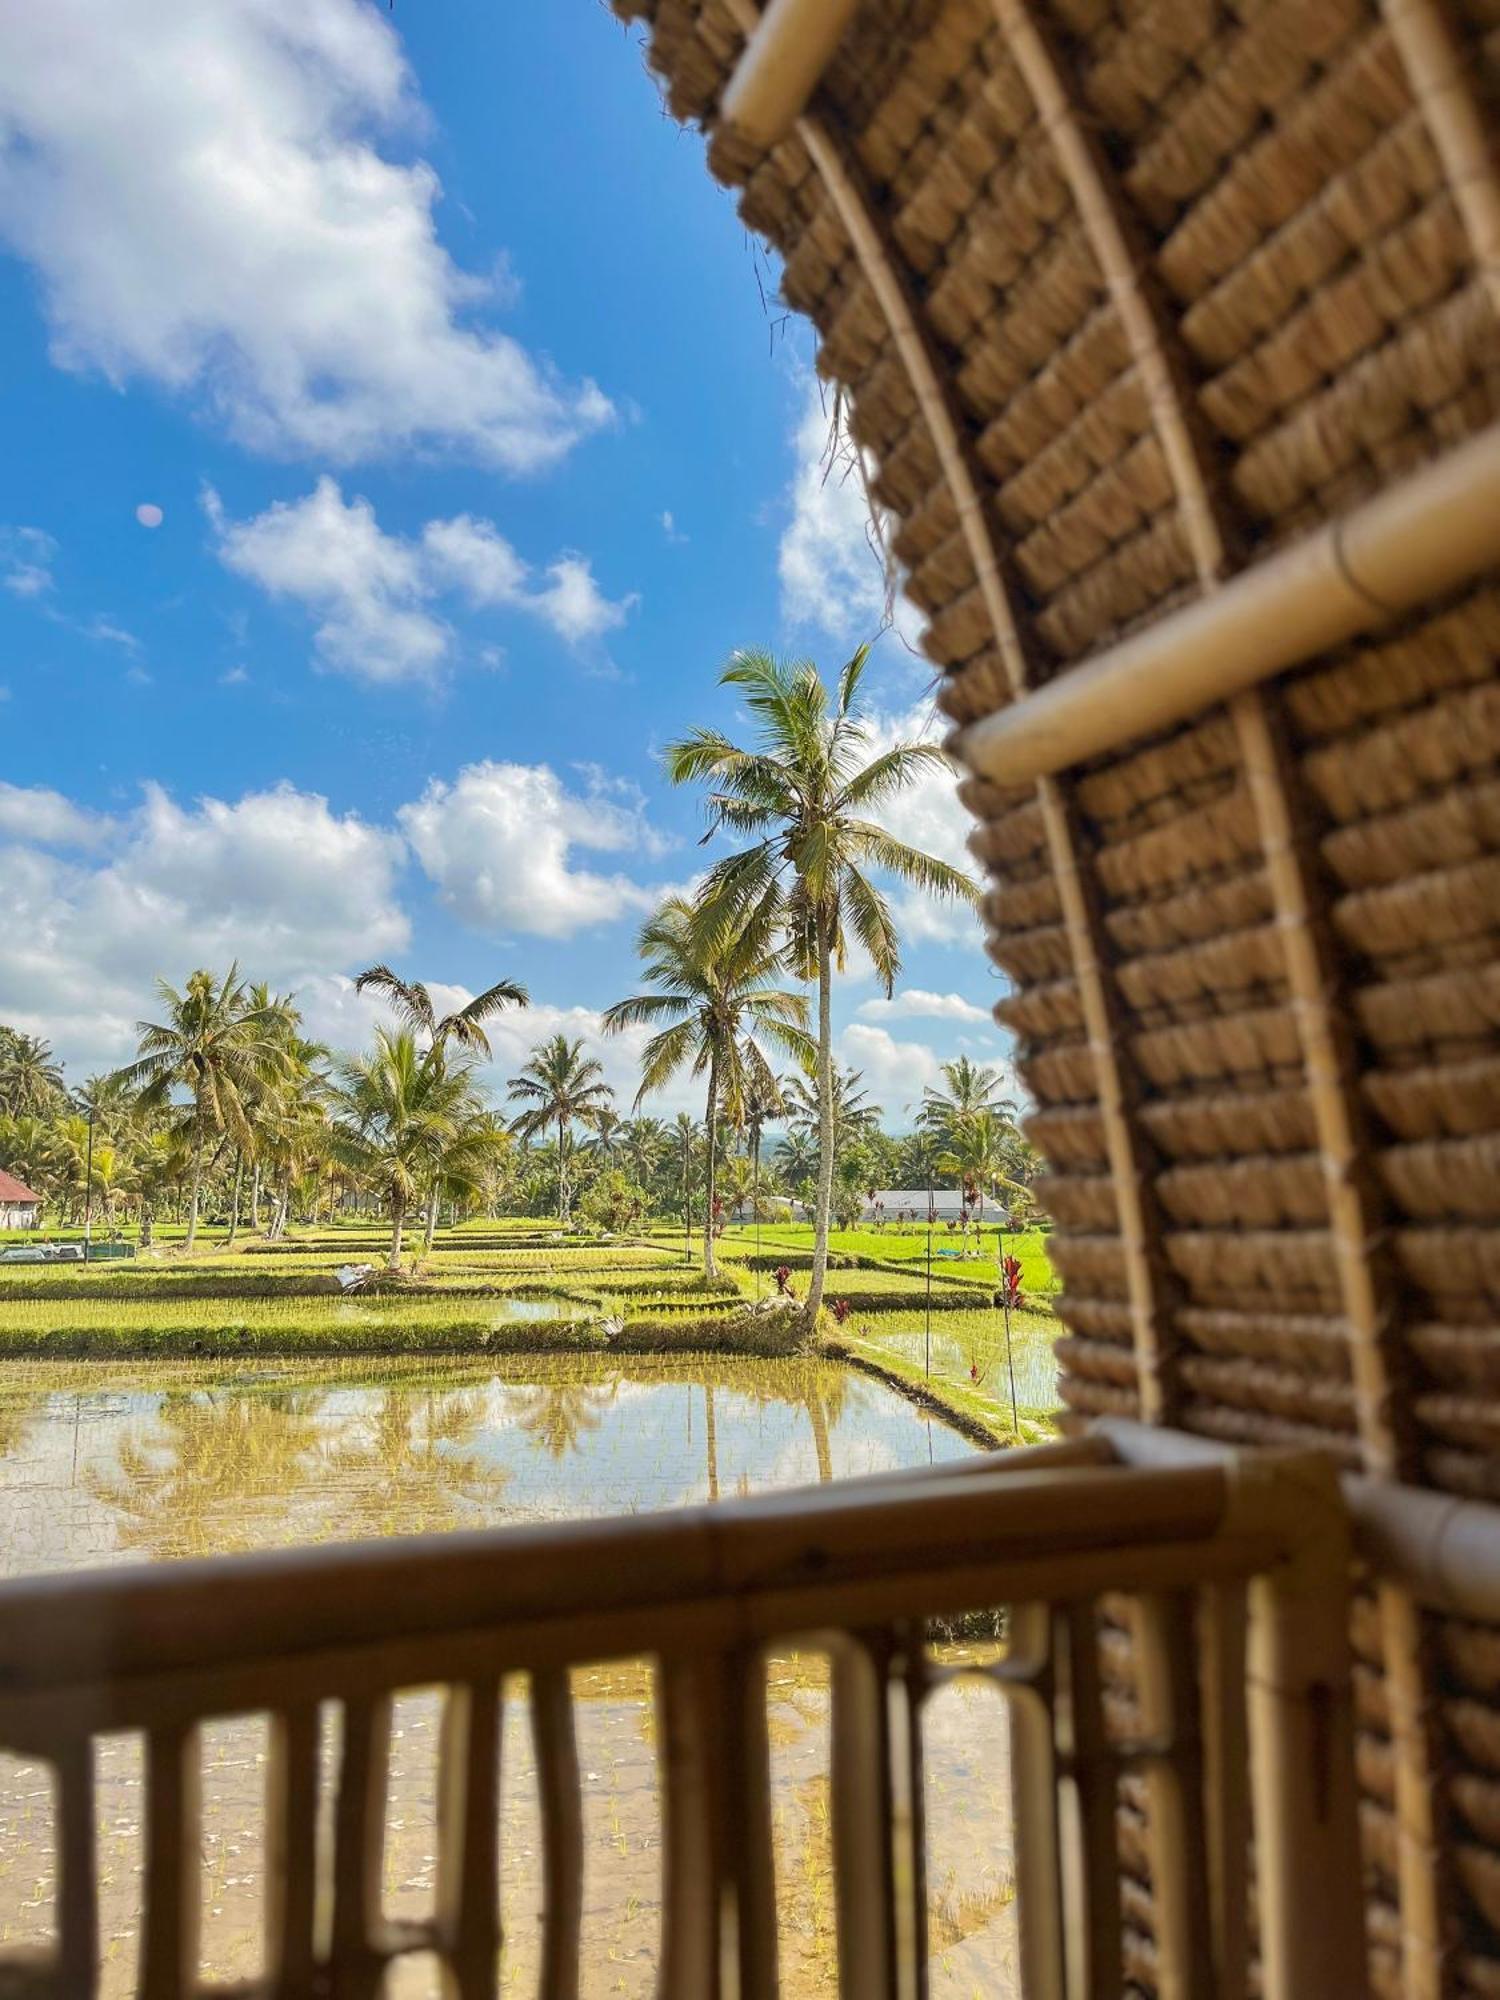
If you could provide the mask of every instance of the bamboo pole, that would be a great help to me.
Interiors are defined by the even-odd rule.
[[[277,2000],[302,2000],[314,1990],[317,1904],[317,1824],[319,1793],[319,1711],[316,1703],[306,1703],[270,1716],[266,1800],[264,1933],[267,1974]]]
[[[444,1959],[445,2000],[493,2000],[498,1990],[498,1954],[501,1934],[498,1889],[499,1780],[502,1712],[499,1680],[485,1678],[449,1688],[445,1694],[439,1751],[438,1832],[436,1923]]]
[[[532,1673],[530,1709],[542,1827],[543,1917],[538,2000],[578,2000],[583,1874],[581,1791],[570,1680],[566,1669],[552,1668]]]
[[[1461,52],[1441,8],[1432,0],[1382,0],[1382,10],[1416,101],[1443,166],[1453,199],[1465,226],[1477,270],[1496,309],[1500,313],[1500,175],[1496,169],[1494,149]]]
[[[93,1743],[86,1737],[65,1746],[54,1758],[59,1792],[58,1877],[57,1895],[58,1973],[61,1991],[80,2000],[93,2000],[99,1981],[99,1934],[96,1850],[96,1804]]]
[[[140,2000],[192,2000],[197,1984],[202,1863],[200,1826],[201,1806],[201,1755],[198,1728],[168,1726],[151,1731],[146,1743],[146,1790]]]
[[[1060,675],[1033,694],[950,734],[947,748],[971,771],[1004,788],[1031,783],[1173,725],[1474,578],[1500,558],[1500,425],[1490,427],[1341,519],[1331,521],[1241,574],[1210,598],[1199,599]]]
[[[347,1699],[343,1705],[343,1731],[335,1809],[335,1833],[332,1953],[335,1971],[334,2000],[376,2000],[384,1974],[382,1880],[391,1723],[391,1698],[384,1694]]]
[[[725,88],[721,102],[722,121],[753,145],[768,149],[783,139],[803,112],[856,11],[859,0],[770,0],[755,26]]]
[[[1034,1602],[1012,1607],[1006,1666],[1015,1844],[1021,1988],[1028,2000],[1063,2000],[1066,1992],[1061,1877],[1057,1748],[1054,1734],[1055,1670],[1052,1609]]]

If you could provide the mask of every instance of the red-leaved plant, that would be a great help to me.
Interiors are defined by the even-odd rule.
[[[1021,1285],[1022,1268],[1019,1260],[1011,1255],[1005,1255],[1001,1263],[1002,1281],[999,1302],[1002,1306],[1017,1310],[1024,1306],[1025,1300]]]
[[[837,1298],[831,1302],[831,1311],[836,1324],[842,1326],[848,1319],[852,1310],[850,1301],[846,1298]]]
[[[778,1293],[783,1296],[791,1296],[791,1268],[784,1264],[777,1267],[773,1273]]]

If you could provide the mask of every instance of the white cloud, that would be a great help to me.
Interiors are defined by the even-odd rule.
[[[152,1011],[152,981],[160,973],[178,984],[200,964],[222,968],[237,957],[247,975],[294,987],[403,950],[409,939],[409,923],[397,897],[402,842],[353,815],[336,815],[323,798],[284,785],[231,803],[209,798],[183,808],[158,787],[149,786],[139,807],[100,830],[95,816],[80,816],[100,836],[94,856],[80,861],[49,852],[34,838],[18,841],[0,853],[0,1019],[53,1040],[74,1063],[86,1068],[117,1063],[134,1051],[134,1021]]]
[[[143,377],[212,410],[237,438],[259,450],[345,460],[425,446],[450,449],[516,471],[551,462],[613,414],[594,384],[570,385],[481,315],[513,293],[502,266],[488,279],[461,272],[438,241],[433,217],[441,185],[427,162],[398,160],[380,147],[419,132],[423,114],[395,32],[382,11],[359,0],[305,0],[294,8],[244,0],[51,0],[46,5],[0,7],[0,233],[37,271],[58,365],[98,371],[115,384]]]
[[[880,805],[879,822],[897,838],[959,868],[977,881],[978,873],[966,843],[973,823],[957,797],[958,774],[942,763],[922,772],[915,782]],[[895,892],[894,907],[903,941],[963,945],[977,951],[980,939],[978,917],[967,903],[903,889]],[[880,754],[900,741],[940,741],[943,730],[930,704],[920,703],[908,711],[869,715],[870,755]]]
[[[101,844],[112,833],[115,823],[107,816],[82,809],[53,789],[20,787],[0,780],[0,835],[51,846],[90,847]]]
[[[434,778],[420,799],[399,809],[400,825],[445,905],[474,929],[493,933],[522,932],[559,939],[654,907],[664,891],[616,873],[605,874],[573,865],[573,851],[659,854],[663,845],[646,823],[641,795],[633,788],[588,770],[583,793],[570,792],[550,766],[485,761],[464,768],[451,784]]]
[[[889,998],[877,997],[862,1002],[856,1011],[862,1019],[872,1021],[927,1018],[974,1023],[989,1023],[992,1017],[987,1010],[954,993],[943,994],[910,987]]]
[[[37,597],[51,590],[53,583],[52,564],[57,553],[57,544],[51,536],[36,528],[21,526],[0,529],[0,586],[14,595],[25,598]]]
[[[673,512],[665,509],[660,516],[660,523],[667,543],[676,545],[685,544],[689,539],[688,535],[678,529]]]
[[[868,1097],[882,1108],[887,1129],[907,1130],[925,1089],[941,1081],[940,1058],[927,1043],[896,1039],[884,1028],[861,1022],[849,1023],[834,1040],[837,1060],[859,1071]]]
[[[793,438],[795,465],[788,495],[792,514],[781,538],[778,561],[782,616],[790,626],[810,628],[848,648],[874,637],[887,621],[887,582],[884,557],[878,545],[858,452],[839,418],[837,433],[832,393],[812,379]],[[914,648],[924,621],[907,599],[899,594],[892,609],[895,628]]]
[[[315,620],[315,648],[328,667],[380,684],[432,678],[449,658],[455,641],[452,628],[433,606],[445,596],[460,598],[474,609],[509,608],[538,617],[570,645],[584,645],[623,622],[634,598],[612,602],[602,595],[586,559],[566,554],[548,567],[545,584],[532,585],[530,568],[491,521],[466,515],[428,521],[416,539],[386,533],[366,498],[345,500],[338,482],[325,474],[304,499],[277,502],[249,521],[231,521],[211,488],[203,498],[225,565],[273,595],[300,603]]]
[[[164,517],[163,509],[158,505],[149,502],[139,504],[135,510],[135,517],[140,525],[149,529],[155,529],[162,524]]]

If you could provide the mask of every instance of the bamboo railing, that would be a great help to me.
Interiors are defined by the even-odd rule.
[[[537,1992],[546,2000],[578,1995],[585,1856],[570,1667],[644,1657],[654,1680],[663,1841],[659,1991],[663,2000],[772,2000],[779,1985],[765,1662],[794,1642],[831,1660],[831,1814],[839,1989],[846,2000],[919,2000],[928,1992],[922,1716],[956,1671],[990,1675],[1009,1705],[1022,1989],[1029,2000],[1118,1994],[1126,1976],[1116,1818],[1121,1796],[1141,1795],[1152,1892],[1153,1975],[1162,1994],[1243,1996],[1253,1934],[1267,2000],[1364,1991],[1348,1649],[1349,1519],[1328,1465],[1306,1455],[1197,1453],[1181,1464],[1126,1464],[1134,1434],[1123,1432],[928,1471],[649,1517],[313,1549],[14,1583],[0,1588],[0,1747],[51,1763],[57,1784],[57,1938],[50,1955],[0,1958],[0,1991],[83,1999],[97,1991],[101,1950],[92,1757],[99,1736],[130,1731],[144,1740],[144,1853],[138,1994],[160,2000],[220,1992],[200,1976],[201,1727],[226,1716],[268,1716],[263,1968],[240,1995],[374,1997],[394,1959],[432,1953],[455,2000],[496,1995],[501,1981],[499,1754],[508,1676],[525,1674],[537,1766],[543,1891]],[[381,1909],[392,1703],[401,1689],[441,1687],[436,1895],[430,1921],[394,1924]],[[994,1664],[956,1668],[927,1639],[928,1618],[1006,1605],[1009,1642]],[[1100,1667],[1101,1599],[1129,1611],[1138,1684],[1130,1716],[1111,1711]],[[320,1813],[319,1729],[330,1705],[341,1716],[331,1812]],[[1251,1826],[1258,1832],[1254,1899],[1247,1890]]]

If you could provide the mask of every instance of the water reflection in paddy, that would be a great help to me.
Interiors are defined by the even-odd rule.
[[[7,1574],[182,1557],[289,1544],[644,1510],[954,1458],[970,1450],[958,1435],[871,1380],[827,1363],[689,1359],[616,1363],[571,1356],[470,1366],[417,1361],[225,1366],[14,1365],[0,1382],[0,1568]],[[587,1841],[585,1994],[650,1994],[656,1965],[660,1851],[651,1710],[646,1670],[626,1664],[575,1674]],[[1012,1947],[1005,1729],[992,1693],[970,1687],[945,1691],[930,1719],[934,1994],[1005,1993]],[[770,1709],[785,1990],[790,2000],[837,1989],[828,1853],[826,1669],[805,1655],[772,1663]],[[258,1834],[266,1746],[260,1722],[235,1718],[205,1732],[204,1965],[218,1978],[253,1976],[258,1967],[261,1882]],[[386,1873],[388,1912],[418,1918],[432,1910],[435,1696],[403,1696],[397,1718]],[[100,1755],[101,1849],[105,1867],[106,1995],[129,1991],[136,1951],[140,1784],[137,1747],[115,1740]],[[503,1991],[529,1993],[535,1965],[538,1836],[523,1687],[507,1707],[503,1849],[508,1938]],[[46,1772],[0,1759],[0,1939],[43,1938],[51,1896]],[[388,1984],[391,2000],[433,1992],[432,1968],[410,1963]]]

